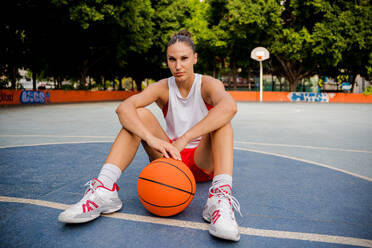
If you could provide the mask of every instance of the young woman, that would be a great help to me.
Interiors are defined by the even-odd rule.
[[[170,39],[167,49],[167,62],[173,76],[151,85],[142,92],[127,99],[120,104],[116,111],[123,127],[114,142],[104,165],[98,177],[89,182],[89,187],[82,200],[64,211],[59,216],[59,221],[67,223],[80,223],[89,221],[99,217],[101,213],[109,213],[117,211],[122,208],[122,203],[118,196],[116,183],[122,173],[129,165],[133,159],[141,142],[151,161],[161,157],[170,157],[181,160],[187,164],[193,173],[197,182],[213,180],[207,201],[202,214],[203,218],[210,223],[210,234],[225,239],[237,241],[241,238],[234,214],[234,209],[240,212],[239,202],[232,195],[233,149],[233,130],[230,122],[238,110],[234,99],[225,91],[222,82],[214,78],[194,73],[194,66],[197,62],[197,54],[189,31],[183,30]],[[163,130],[154,115],[144,107],[154,102],[163,110],[167,130]]]

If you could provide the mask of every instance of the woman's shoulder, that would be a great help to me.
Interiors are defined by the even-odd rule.
[[[154,88],[152,89],[157,89],[161,90],[168,89],[168,80],[169,79],[166,78],[162,79],[156,82],[149,85],[149,87]]]
[[[162,86],[167,86],[168,88],[168,78],[164,78],[160,80],[155,83]]]
[[[209,75],[201,75],[202,79],[201,78],[202,83],[202,87],[211,87],[217,85],[223,85],[223,83],[219,80]]]
[[[159,97],[156,101],[157,105],[161,108],[168,102],[168,89],[169,91],[168,84],[168,78],[164,78],[151,85],[152,87],[156,87],[159,95]]]

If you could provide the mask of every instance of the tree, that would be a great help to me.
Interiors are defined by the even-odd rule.
[[[295,91],[299,82],[304,78],[308,77],[317,73],[321,75],[337,74],[345,70],[355,78],[356,74],[366,75],[368,62],[368,55],[371,50],[371,9],[369,1],[353,1],[341,0],[335,1],[321,0],[313,1],[291,0],[283,1],[285,9],[282,16],[283,21],[280,30],[275,34],[275,38],[270,48],[277,62],[275,64],[278,68],[277,70],[285,71],[285,77],[290,82],[290,91]]]
[[[129,62],[131,53],[142,53],[149,49],[152,43],[151,35],[152,31],[152,24],[151,19],[153,11],[149,0],[134,0],[126,1],[104,0],[89,1],[89,0],[76,1],[70,0],[52,0],[58,6],[66,6],[69,11],[69,16],[72,21],[79,23],[82,30],[80,29],[79,40],[75,40],[80,51],[78,60],[79,64],[80,77],[83,84],[86,85],[85,81],[88,75],[92,75],[98,79],[102,76],[113,80]]]
[[[336,69],[337,74],[343,73],[353,78],[352,85],[354,87],[356,75],[359,74],[368,78],[368,68],[371,64],[369,61],[369,56],[372,52],[372,8],[369,0],[365,1],[357,1],[353,2],[347,1],[337,1],[337,3],[325,3],[322,6],[325,12],[323,21],[315,25],[313,34],[315,42],[314,54],[332,58],[324,61],[327,63],[318,63],[324,68]]]

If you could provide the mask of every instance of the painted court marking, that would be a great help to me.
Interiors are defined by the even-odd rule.
[[[235,150],[240,150],[269,155],[295,160],[320,166],[347,174],[372,182],[372,178],[371,178],[357,174],[352,172],[337,168],[333,166],[318,162],[303,159],[291,156],[284,155],[276,153],[267,152],[263,151],[240,147],[233,146]],[[44,143],[32,144],[12,145],[0,146],[0,149],[10,148],[23,147],[41,146],[48,145],[72,144],[96,143],[109,143],[113,141],[111,139],[110,141],[104,140],[99,140],[97,141],[74,141],[60,142]],[[83,136],[81,137],[85,137],[87,136]],[[108,136],[106,137],[110,137],[112,136]]]
[[[241,144],[249,144],[254,145],[271,146],[282,147],[301,148],[305,149],[324,150],[335,151],[346,152],[367,153],[372,154],[372,150],[364,150],[348,149],[340,148],[326,147],[312,146],[298,145],[288,144],[266,143],[259,142],[241,141],[234,141],[234,143]],[[103,136],[81,135],[66,135],[44,134],[0,134],[0,138],[2,137],[6,138],[19,137],[23,137],[28,138],[26,137],[54,138],[102,138],[115,139],[115,136]]]
[[[340,148],[322,147],[312,146],[296,145],[284,144],[266,143],[254,142],[238,141],[234,141],[235,143],[242,144],[250,144],[254,145],[271,146],[284,147],[299,148],[309,149],[320,150],[325,150],[334,151],[347,152],[366,153],[372,154],[372,151],[368,150],[364,150],[346,149]]]
[[[359,246],[372,248],[372,240],[348,237],[310,233],[294,232],[271,230],[260,229],[244,227],[240,227],[241,234],[246,235],[265,237],[271,238],[290,239],[317,242],[321,242],[337,244]],[[205,223],[194,222],[190,221],[184,221],[172,219],[154,217],[123,213],[112,213],[114,214],[104,215],[106,217],[117,219],[147,223],[165,225],[193,229],[204,230],[204,231],[209,229],[209,225]],[[5,202],[29,204],[62,210],[66,209],[69,205],[53,202],[41,200],[21,198],[2,196],[0,196],[0,202]]]
[[[0,149],[8,148],[25,147],[39,146],[50,145],[70,144],[77,144],[94,143],[109,143],[113,141],[102,140],[98,140],[100,141],[75,141],[59,142],[45,143],[31,144],[13,145],[0,146]]]
[[[364,176],[351,172],[341,169],[322,163],[317,162],[303,159],[286,155],[282,155],[282,154],[268,152],[251,149],[238,147],[234,147],[234,149],[239,150],[247,151],[251,152],[264,154],[269,155],[276,156],[288,159],[295,160],[307,163],[316,165],[330,169],[344,173],[350,175],[366,180],[372,182],[372,178],[371,178]]]
[[[348,237],[310,233],[293,232],[272,230],[259,229],[246,227],[240,227],[241,234],[248,235],[273,238],[290,239],[316,242],[320,242],[367,247],[372,247],[372,240]],[[114,213],[109,215],[103,215],[106,217],[125,220],[164,225],[202,230],[208,230],[209,226],[208,224],[204,223],[195,222],[145,216],[123,213]],[[276,156],[299,161],[320,166],[351,175],[372,182],[372,178],[367,177],[360,175],[325,164],[294,157],[280,154],[262,151],[239,147],[234,147],[234,149]],[[13,197],[0,196],[0,202],[7,202],[29,204],[45,207],[63,210],[67,208],[69,205],[53,202],[34,199],[19,198]],[[0,146],[0,148],[6,148],[23,147],[48,145],[71,144],[94,143],[108,143],[113,141],[98,140],[98,141],[59,142],[22,145],[16,145]],[[84,137],[105,138],[114,138],[111,136],[68,136],[71,137],[80,138]],[[58,136],[61,137],[68,137],[66,136]],[[4,137],[1,134],[0,137]],[[357,150],[352,150],[357,152]]]
[[[4,134],[0,134],[0,137],[27,137],[39,137],[44,138],[42,137],[51,138],[116,138],[113,136],[94,136],[70,135],[63,135],[45,134]]]

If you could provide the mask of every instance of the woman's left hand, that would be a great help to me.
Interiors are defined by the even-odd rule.
[[[185,148],[188,142],[184,137],[185,136],[183,136],[179,138],[172,143],[177,149],[180,152]]]

